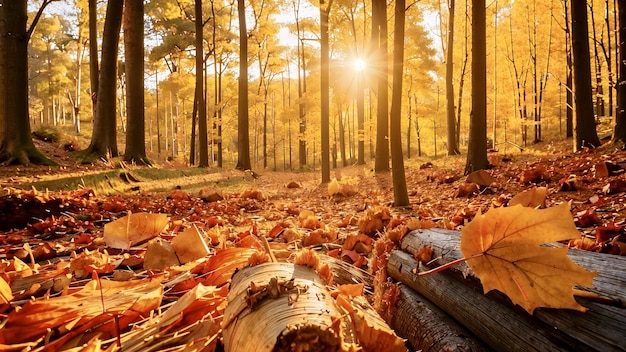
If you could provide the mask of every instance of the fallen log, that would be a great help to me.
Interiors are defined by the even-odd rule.
[[[279,340],[288,340],[316,350],[339,351],[341,344],[339,333],[332,329],[332,318],[342,315],[323,282],[314,270],[303,266],[284,263],[267,263],[243,269],[233,276],[223,323],[223,338],[225,351],[249,351],[260,352],[281,350]],[[265,297],[256,294],[261,292],[264,284],[267,288]]]
[[[391,277],[404,283],[428,299],[442,309],[495,350],[518,351],[626,351],[626,310],[623,305],[626,300],[626,273],[623,269],[626,263],[626,258],[596,253],[571,250],[568,255],[573,261],[589,270],[601,272],[594,280],[594,287],[584,289],[607,298],[611,304],[597,302],[577,297],[578,302],[590,310],[585,313],[563,309],[537,309],[532,316],[519,307],[514,306],[504,294],[493,290],[485,295],[479,281],[465,263],[439,273],[419,277],[412,271],[417,268],[421,271],[428,269],[424,264],[419,268],[412,254],[428,245],[432,247],[436,266],[461,258],[458,232],[438,229],[412,231],[402,241],[402,251],[396,250],[391,253],[387,269]]]
[[[339,293],[336,300],[316,271],[305,266],[288,263],[266,263],[242,269],[233,276],[222,323],[224,352],[253,352],[322,351],[343,351],[349,345],[360,346],[367,350],[385,350],[389,352],[405,352],[404,340],[395,335],[362,295],[352,297]]]
[[[470,333],[443,311],[406,285],[400,284],[400,296],[390,323],[398,335],[407,339],[415,351],[436,352],[440,351],[457,352],[480,352],[489,350]]]

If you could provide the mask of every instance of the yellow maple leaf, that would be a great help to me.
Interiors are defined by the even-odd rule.
[[[568,204],[564,203],[558,206],[541,210],[532,209],[518,205],[513,207],[492,209],[484,214],[478,213],[474,219],[462,229],[461,250],[468,264],[481,281],[485,293],[496,289],[506,294],[514,304],[518,304],[531,314],[537,307],[566,308],[582,311],[588,310],[577,303],[573,296],[573,287],[577,285],[590,287],[597,272],[590,272],[572,262],[567,256],[568,248],[552,248],[541,246],[543,244],[576,238],[580,237],[569,211]]]

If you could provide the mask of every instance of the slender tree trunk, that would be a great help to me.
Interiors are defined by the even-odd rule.
[[[486,169],[489,165],[487,157],[487,151],[486,138],[487,134],[486,121],[486,27],[485,0],[474,0],[472,3],[472,101],[472,113],[470,119],[470,135],[466,167],[464,172],[467,174],[477,170]]]
[[[590,55],[589,51],[587,11],[586,1],[572,2],[571,12],[572,22],[572,47],[574,63],[574,77],[576,109],[574,149],[579,150],[584,147],[594,148],[600,146],[600,141],[597,135],[593,107],[591,83]]]
[[[89,49],[90,71],[90,86],[92,105],[92,119],[95,119],[96,112],[97,96],[99,81],[99,69],[98,46],[97,17],[97,0],[88,0],[89,22]]]
[[[321,75],[320,79],[321,85],[321,157],[322,183],[330,182],[330,173],[329,118],[329,45],[328,22],[331,4],[333,0],[329,0],[329,3],[324,6],[320,5],[320,13],[321,35],[320,39],[321,57]]]
[[[114,156],[118,155],[116,136],[116,128],[117,108],[116,97],[118,49],[123,10],[124,0],[109,0],[107,6],[107,11],[103,36],[102,53],[102,64],[97,93],[96,113],[93,132],[90,145],[87,149],[87,152],[99,157]]]
[[[566,137],[568,138],[573,137],[574,101],[573,94],[573,69],[572,46],[572,42],[570,26],[571,21],[568,6],[569,0],[565,0],[564,3],[565,27],[566,45],[566,64],[567,68],[566,85]]]
[[[208,146],[208,131],[206,111],[203,88],[204,87],[203,80],[203,60],[204,56],[203,51],[203,31],[202,0],[195,0],[195,24],[196,36],[195,40],[196,50],[196,95],[198,118],[199,157],[198,164],[199,167],[209,167]]]
[[[390,117],[390,134],[392,165],[392,178],[394,194],[394,206],[407,206],[409,203],[404,167],[401,134],[401,127],[402,83],[404,67],[403,65],[404,57],[404,47],[405,13],[406,9],[405,0],[396,0],[395,9],[394,33],[393,74],[393,82],[392,97]]]
[[[375,172],[385,172],[389,171],[389,121],[388,98],[388,69],[387,54],[388,50],[387,37],[388,33],[387,29],[386,4],[386,0],[372,0],[372,11],[373,41],[376,46],[376,55],[375,76],[377,80],[377,89],[378,93],[377,102],[377,120]]]
[[[306,142],[305,134],[306,132],[306,109],[303,97],[306,91],[306,67],[304,51],[304,43],[301,36],[299,12],[300,8],[300,2],[298,0],[297,5],[294,0],[294,10],[296,30],[298,41],[297,45],[298,69],[298,95],[299,101],[298,105],[299,119],[299,129],[298,146],[299,166],[302,170],[307,163]]]
[[[626,84],[626,40],[620,40],[619,55],[619,75],[617,85],[617,101],[616,122],[614,136],[615,141],[619,141],[626,144],[626,89],[624,88]],[[617,0],[619,15],[619,38],[626,38],[626,0]]]
[[[603,45],[597,37],[596,25],[594,12],[593,5],[593,1],[590,4],[591,23],[594,54],[595,70],[596,85],[595,104],[595,115],[599,117],[605,115],[604,110],[604,96],[602,76],[602,62],[599,54],[598,47],[599,45]]]
[[[240,41],[240,61],[239,65],[238,92],[238,159],[236,168],[240,170],[247,170],[251,169],[250,156],[248,102],[248,57],[247,32],[245,14],[245,0],[238,0],[239,27]]]
[[[456,121],[455,114],[454,97],[453,74],[454,63],[453,62],[454,34],[455,4],[455,0],[449,0],[448,5],[448,22],[447,41],[446,64],[446,88],[447,138],[447,149],[448,155],[456,155],[460,153],[458,148],[457,141]]]
[[[130,0],[125,3],[124,18],[124,32],[125,66],[127,90],[126,100],[127,118],[126,146],[124,157],[125,161],[130,161],[148,163],[146,156],[145,143],[145,124],[144,107],[145,105],[144,88],[144,6],[143,1],[134,1]]]

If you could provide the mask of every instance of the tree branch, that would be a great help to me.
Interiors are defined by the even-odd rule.
[[[58,0],[44,0],[44,1],[39,9],[32,22],[30,28],[29,27],[26,34],[26,38],[27,42],[29,41],[36,26],[42,15],[45,8],[51,3],[55,1],[60,1]]]

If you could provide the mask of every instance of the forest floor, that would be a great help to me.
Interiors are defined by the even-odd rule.
[[[390,172],[377,174],[368,166],[353,165],[331,170],[331,184],[321,184],[320,170],[291,172],[256,170],[255,174],[232,169],[194,168],[173,164],[150,168],[105,161],[84,165],[76,162],[72,155],[60,145],[37,141],[37,147],[60,165],[52,167],[32,166],[0,166],[0,183],[3,189],[0,201],[0,270],[10,291],[5,292],[0,281],[0,312],[11,321],[11,316],[32,297],[53,296],[85,286],[84,278],[71,268],[71,278],[62,289],[53,288],[36,279],[24,283],[23,278],[9,273],[17,266],[11,261],[16,258],[39,268],[39,274],[52,272],[49,264],[74,260],[76,253],[102,252],[108,248],[106,263],[93,262],[101,276],[112,275],[116,267],[109,265],[124,252],[108,247],[103,239],[104,225],[131,213],[147,212],[167,214],[170,228],[159,236],[166,241],[193,224],[203,231],[211,244],[222,248],[239,245],[263,248],[262,242],[244,239],[251,234],[267,238],[271,244],[294,244],[298,247],[323,248],[344,261],[366,270],[370,267],[372,242],[356,240],[349,249],[345,247],[346,239],[365,233],[372,239],[393,228],[404,232],[416,227],[439,227],[459,230],[479,211],[485,212],[492,207],[506,206],[511,199],[522,192],[546,187],[545,208],[567,201],[582,239],[569,244],[576,248],[626,256],[626,152],[614,145],[572,153],[570,141],[559,144],[540,144],[507,156],[497,152],[489,153],[490,169],[470,176],[463,176],[465,157],[459,156],[408,161],[405,169],[410,202],[408,207],[393,207],[393,188]],[[42,346],[42,330],[20,340],[0,333],[0,344],[30,343],[34,346]],[[132,245],[139,259],[131,266],[139,277],[146,277],[142,267],[145,244]]]

